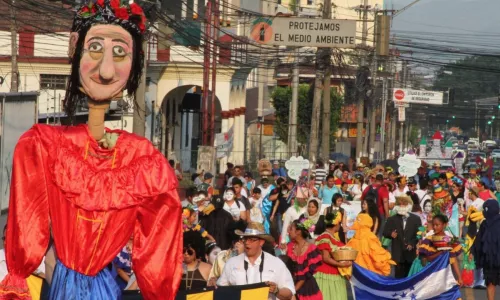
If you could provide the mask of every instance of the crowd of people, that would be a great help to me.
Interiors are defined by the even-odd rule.
[[[245,172],[243,167],[229,164],[221,186],[217,186],[211,172],[193,175],[193,186],[186,191],[186,197],[182,200],[184,240],[183,261],[183,275],[179,290],[192,291],[218,286],[266,283],[270,286],[269,299],[348,299],[348,283],[354,262],[371,271],[382,275],[403,278],[416,274],[445,251],[450,253],[450,263],[459,285],[492,289],[500,280],[500,273],[489,270],[488,274],[476,271],[471,248],[478,233],[481,220],[474,214],[482,211],[484,201],[496,198],[496,191],[488,189],[488,184],[480,177],[482,170],[472,169],[460,176],[452,169],[442,171],[438,162],[429,169],[421,166],[415,176],[408,177],[400,175],[390,167],[358,165],[350,169],[344,164],[331,162],[327,168],[319,161],[309,175],[296,180],[287,177],[287,170],[274,161],[272,175],[256,180],[251,172]],[[131,259],[133,249],[130,241],[108,267],[122,290],[138,290]],[[334,252],[340,249],[354,249],[359,252],[355,260],[335,260]],[[490,182],[500,181],[500,174],[496,173]]]

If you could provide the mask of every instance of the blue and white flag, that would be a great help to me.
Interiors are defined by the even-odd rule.
[[[363,268],[356,264],[353,265],[353,272],[351,280],[356,300],[379,300],[384,299],[419,300],[429,299],[436,300],[455,300],[461,298],[459,287],[454,277],[449,261],[449,253],[445,253],[429,264],[418,273],[408,278],[398,279],[382,276]]]

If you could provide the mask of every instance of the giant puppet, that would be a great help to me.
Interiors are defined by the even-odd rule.
[[[182,274],[182,237],[181,206],[176,192],[177,182],[174,172],[163,155],[146,139],[120,130],[112,131],[104,128],[104,113],[113,99],[121,98],[123,90],[133,96],[139,84],[144,56],[142,45],[146,19],[138,4],[117,0],[97,0],[81,7],[75,17],[70,38],[69,54],[71,61],[71,74],[64,105],[67,115],[73,115],[77,106],[86,101],[90,110],[88,124],[73,127],[36,125],[21,137],[15,149],[8,219],[6,256],[9,273],[0,284],[0,299],[30,299],[25,279],[37,268],[52,241],[57,259],[51,285],[50,299],[118,299],[120,291],[106,267],[133,235],[133,268],[144,299],[174,299]]]

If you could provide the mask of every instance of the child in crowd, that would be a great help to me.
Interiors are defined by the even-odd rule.
[[[261,208],[261,189],[259,188],[254,188],[252,192],[251,196],[249,199],[249,201],[252,207],[250,211],[250,222],[263,223],[264,220]]]
[[[459,285],[463,286],[459,264],[457,258],[462,252],[462,247],[458,240],[455,244],[452,239],[445,231],[448,224],[448,219],[445,215],[439,214],[433,217],[432,221],[434,233],[426,237],[421,243],[418,249],[421,258],[431,262],[441,255],[446,252],[450,252],[450,263],[457,279]]]
[[[183,222],[184,232],[193,231],[198,231],[201,235],[203,238],[207,239],[212,242],[215,242],[215,240],[201,225],[197,223],[197,214],[198,214],[193,207],[187,207],[183,209]]]

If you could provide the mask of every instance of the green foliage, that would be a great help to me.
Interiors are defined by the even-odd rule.
[[[275,115],[276,119],[275,126],[275,131],[279,139],[286,143],[288,136],[288,128],[289,112],[292,96],[292,91],[291,87],[276,87],[271,96],[271,101],[275,109]],[[299,87],[299,99],[297,133],[297,137],[298,143],[303,144],[308,143],[310,132],[313,98],[313,88],[306,84],[301,84]],[[330,132],[335,133],[338,129],[340,120],[341,108],[343,104],[343,97],[337,94],[336,90],[332,89],[331,94],[331,113]],[[322,127],[320,125],[320,132]]]
[[[291,12],[295,13],[298,5],[298,0],[290,0],[289,3],[289,7],[288,7]]]
[[[433,89],[444,91],[450,88],[455,88],[455,105],[466,105],[463,101],[491,97],[498,95],[498,84],[500,81],[500,73],[492,71],[488,72],[485,70],[496,70],[500,69],[500,57],[470,56],[449,64],[443,67],[438,71],[438,75],[434,83]],[[465,65],[468,69],[463,69]],[[451,72],[453,74],[446,74]]]
[[[417,126],[412,126],[414,127],[411,127],[411,132],[409,134],[409,142],[414,146],[418,145],[418,140],[419,128],[415,127]]]

